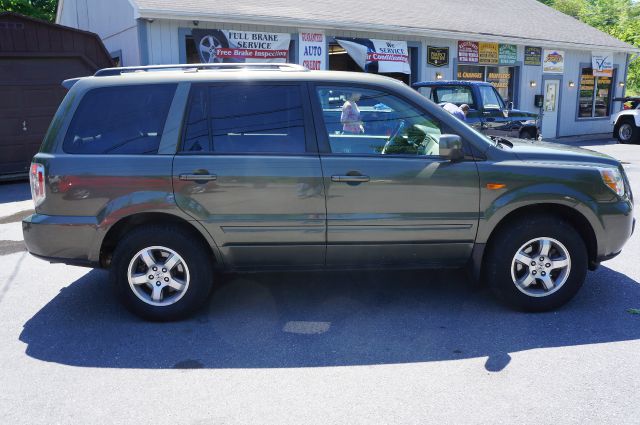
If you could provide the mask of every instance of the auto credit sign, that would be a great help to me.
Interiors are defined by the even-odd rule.
[[[326,70],[325,39],[325,35],[323,31],[309,30],[301,30],[299,34],[299,46],[298,53],[299,63],[310,70]]]

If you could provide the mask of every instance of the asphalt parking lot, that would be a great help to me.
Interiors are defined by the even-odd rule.
[[[591,423],[636,424],[640,422],[640,316],[632,309],[640,309],[640,235],[636,232],[621,255],[589,274],[583,289],[571,303],[556,312],[540,314],[515,313],[496,303],[486,289],[473,289],[462,271],[289,273],[247,274],[227,277],[212,297],[206,309],[189,320],[169,324],[145,323],[126,312],[111,295],[106,272],[61,265],[52,265],[28,255],[23,248],[20,220],[33,207],[26,183],[0,184],[0,415],[4,424],[97,423],[290,424],[473,423]],[[591,141],[589,147],[623,160],[635,193],[640,194],[640,147]]]

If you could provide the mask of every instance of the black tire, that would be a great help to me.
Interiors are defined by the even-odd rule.
[[[500,228],[495,236],[491,241],[484,259],[484,279],[497,297],[511,307],[520,311],[539,312],[551,310],[559,307],[571,300],[581,287],[584,282],[588,266],[588,252],[584,241],[574,227],[560,218],[549,216],[535,216],[511,222]],[[566,281],[554,292],[547,295],[538,297],[529,295],[518,288],[512,277],[512,263],[516,254],[522,246],[537,238],[551,238],[561,243],[566,249],[570,257],[570,269]],[[542,291],[542,282],[537,279],[531,288],[538,288]]]
[[[118,244],[113,254],[110,272],[111,282],[116,295],[126,308],[143,319],[155,321],[171,321],[181,319],[197,311],[207,299],[213,285],[213,262],[209,247],[202,243],[194,232],[178,226],[166,225],[150,225],[135,229],[127,234]],[[152,305],[142,300],[132,289],[136,285],[130,285],[128,277],[130,261],[144,248],[159,246],[169,248],[179,255],[185,262],[189,277],[187,286],[182,296],[174,303],[162,306]],[[139,285],[142,291],[150,291],[153,286],[153,282],[149,286]],[[170,288],[165,288],[162,293],[178,294]],[[177,271],[184,270],[179,263]],[[138,267],[146,267],[140,263]],[[163,261],[160,254],[159,262]]]
[[[534,129],[528,128],[524,128],[526,129],[522,129],[520,133],[520,138],[523,139],[530,139],[534,140],[538,137],[536,137],[536,132]]]
[[[616,125],[614,131],[614,136],[621,144],[625,144],[629,143],[636,144],[640,143],[640,128],[637,127],[633,118],[628,117],[626,118],[622,118]],[[631,132],[630,137],[626,138],[621,134],[621,130],[625,128],[625,126],[627,131],[629,131],[629,126]]]

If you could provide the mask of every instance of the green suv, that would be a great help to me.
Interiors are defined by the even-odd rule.
[[[587,270],[618,254],[634,230],[633,199],[624,170],[614,158],[581,149],[515,139],[491,138],[480,134],[404,84],[389,78],[359,73],[313,72],[288,64],[207,64],[105,69],[90,77],[64,82],[69,89],[31,166],[31,189],[37,211],[23,221],[24,239],[31,254],[51,261],[109,269],[115,293],[130,310],[149,320],[171,320],[186,316],[203,304],[214,285],[217,271],[244,270],[468,267],[475,279],[488,283],[498,297],[519,310],[542,311],[559,307],[573,297],[583,283]]]

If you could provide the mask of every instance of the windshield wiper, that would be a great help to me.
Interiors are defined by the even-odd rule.
[[[498,136],[489,135],[488,137],[495,142],[495,146],[505,146],[511,148],[513,147],[513,145],[508,139]]]

